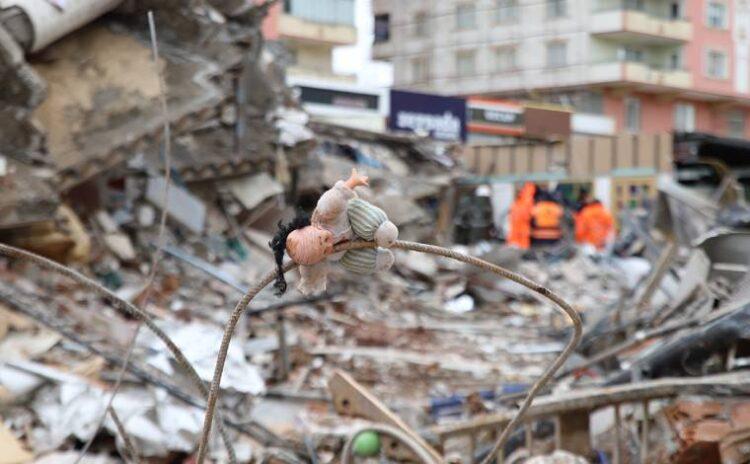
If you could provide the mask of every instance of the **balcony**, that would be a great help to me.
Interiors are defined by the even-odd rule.
[[[634,62],[610,62],[606,63],[602,63],[592,66],[591,74],[592,82],[615,82],[633,84],[640,84],[644,91],[650,87],[666,87],[678,89],[687,89],[692,87],[692,76],[688,71],[681,69],[669,69],[652,66],[646,63]]]
[[[693,34],[693,28],[691,22],[684,20],[675,20],[658,17],[642,11],[623,9],[611,9],[594,12],[592,16],[592,34],[600,37],[637,43],[659,43],[666,44],[683,43],[692,40]]]
[[[651,85],[678,88],[688,88],[692,86],[692,76],[688,71],[681,69],[661,69],[650,66],[644,63],[626,62],[622,63],[623,69],[624,80],[628,82],[633,82]]]
[[[312,41],[334,45],[350,45],[356,43],[357,33],[354,24],[354,0],[317,0],[313,2],[306,0],[292,0],[284,2],[284,9],[279,18],[278,29],[282,38]]]

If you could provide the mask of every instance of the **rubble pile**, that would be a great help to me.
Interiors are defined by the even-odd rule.
[[[193,462],[203,426],[206,387],[212,380],[224,326],[233,307],[255,282],[276,269],[270,239],[300,209],[311,211],[321,194],[356,168],[369,175],[369,187],[357,187],[357,195],[381,208],[399,228],[399,239],[437,243],[520,273],[570,302],[585,320],[583,340],[533,404],[500,453],[503,462],[564,463],[595,462],[748,463],[747,322],[749,316],[747,211],[737,195],[703,194],[664,179],[657,207],[650,215],[623,216],[614,255],[567,247],[564,253],[517,250],[493,239],[465,245],[450,244],[456,182],[463,174],[454,146],[420,137],[379,133],[310,120],[284,84],[284,67],[275,47],[265,44],[259,26],[270,3],[216,2],[112,2],[110,12],[42,47],[22,33],[16,9],[0,16],[0,75],[13,85],[0,90],[0,133],[0,243],[22,248],[64,264],[104,286],[96,293],[80,279],[16,257],[0,258],[0,463],[84,462]],[[396,250],[393,270],[362,278],[334,265],[325,293],[304,297],[293,290],[278,298],[269,287],[258,294],[232,337],[221,387],[219,429],[211,438],[208,456],[217,462],[339,462],[346,442],[361,428],[383,423],[405,433],[437,461],[472,462],[487,457],[499,431],[509,423],[529,389],[564,348],[570,329],[568,319],[539,294],[494,274],[442,257]],[[391,437],[381,434],[354,445],[355,452],[413,461],[417,458]],[[124,301],[143,309],[196,370],[199,385],[178,365],[164,340],[126,311]],[[146,11],[155,12],[161,59],[153,63]],[[159,71],[166,77],[170,137],[166,139],[160,104]],[[164,238],[159,235],[162,213],[168,218]],[[290,289],[299,277],[289,274]]]

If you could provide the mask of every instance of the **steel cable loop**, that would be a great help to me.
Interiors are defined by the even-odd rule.
[[[355,438],[360,434],[367,431],[372,431],[388,435],[399,440],[403,444],[419,458],[421,459],[423,464],[438,464],[429,452],[428,452],[415,440],[410,436],[398,428],[384,424],[371,424],[356,430],[348,438],[342,451],[341,460],[341,464],[350,464],[352,461],[352,455]]]
[[[582,333],[582,322],[579,314],[566,302],[551,290],[509,270],[480,259],[442,247],[407,241],[396,241],[392,248],[419,252],[441,256],[469,264],[511,280],[541,295],[555,304],[570,318],[574,329],[572,336],[563,350],[534,384],[515,415],[496,440],[491,451],[481,464],[488,464],[505,444],[512,430],[520,423],[536,395],[547,383],[572,353],[580,341]],[[230,341],[237,323],[250,302],[261,290],[274,280],[276,274],[275,270],[268,273],[252,288],[245,294],[235,307],[227,323],[221,344],[207,403],[207,407],[197,460],[197,464],[202,464],[205,458],[207,445],[215,408],[219,393],[219,387]],[[377,246],[374,242],[357,241],[341,243],[335,246],[332,253],[353,249],[366,248],[373,248]],[[296,267],[296,263],[287,262],[282,269],[285,273]]]

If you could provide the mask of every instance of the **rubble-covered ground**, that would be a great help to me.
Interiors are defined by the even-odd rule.
[[[749,462],[750,421],[748,394],[748,238],[745,205],[717,194],[703,195],[665,179],[654,210],[620,218],[620,236],[613,252],[596,253],[564,243],[559,249],[520,251],[493,240],[458,246],[451,241],[452,205],[463,173],[455,147],[415,137],[382,134],[310,121],[284,85],[284,55],[275,44],[263,43],[259,26],[265,7],[217,0],[196,5],[177,2],[129,2],[35,54],[27,54],[1,29],[2,75],[12,84],[0,90],[0,141],[0,243],[29,250],[63,264],[107,288],[94,290],[81,279],[10,254],[0,260],[0,464],[26,463],[195,462],[206,400],[161,339],[129,313],[123,300],[143,309],[186,357],[205,386],[211,382],[225,323],[242,294],[275,266],[269,243],[280,220],[290,220],[298,208],[312,210],[320,194],[356,168],[370,176],[370,187],[358,187],[357,194],[381,207],[399,228],[400,238],[442,245],[526,276],[568,301],[584,320],[583,340],[538,396],[500,454],[504,462],[555,463],[602,462]],[[222,380],[218,417],[238,462],[341,462],[344,444],[358,429],[382,422],[408,434],[442,461],[471,463],[484,458],[530,388],[562,351],[571,334],[570,320],[547,299],[498,275],[442,257],[397,250],[394,269],[369,277],[353,276],[334,266],[326,293],[305,298],[295,290],[296,271],[288,275],[290,291],[278,298],[269,287],[258,294],[234,331]],[[398,442],[380,434],[374,454],[388,460],[415,460]],[[162,55],[156,66],[151,57],[146,10],[154,9]],[[171,136],[165,144],[158,72],[166,78]],[[232,459],[218,433],[211,434],[208,458],[221,463]],[[162,213],[167,219],[164,236],[159,235]]]

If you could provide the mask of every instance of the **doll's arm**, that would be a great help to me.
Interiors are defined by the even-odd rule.
[[[359,175],[356,169],[357,168],[353,168],[349,178],[345,181],[344,185],[349,188],[353,190],[356,186],[368,186],[369,178],[366,176]]]
[[[312,223],[324,227],[331,225],[337,221],[340,217],[346,213],[347,203],[350,199],[358,197],[354,191],[354,187],[362,185],[368,185],[368,178],[357,173],[356,169],[352,169],[350,177],[345,181],[339,181],[330,189],[325,192],[319,199],[313,214]]]

